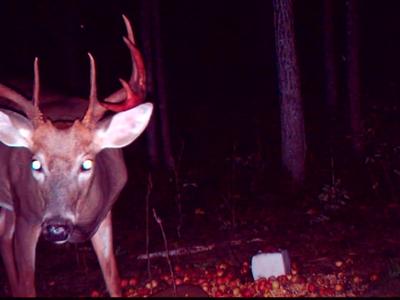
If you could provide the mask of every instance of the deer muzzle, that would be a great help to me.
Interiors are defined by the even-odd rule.
[[[71,221],[60,217],[57,217],[46,220],[43,224],[42,227],[42,234],[44,238],[48,241],[58,244],[64,243],[68,241],[72,233],[73,229],[73,225]]]

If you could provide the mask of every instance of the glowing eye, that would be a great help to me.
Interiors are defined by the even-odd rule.
[[[89,159],[88,159],[84,161],[83,162],[81,166],[81,170],[84,171],[88,171],[92,169],[93,165],[93,161]]]
[[[35,159],[33,160],[32,160],[31,164],[31,168],[36,171],[41,171],[42,169],[42,165],[40,161]]]

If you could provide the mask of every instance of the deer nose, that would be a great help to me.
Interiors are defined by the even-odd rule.
[[[68,220],[62,219],[56,218],[58,219],[51,219],[44,222],[42,229],[42,233],[44,237],[46,240],[57,244],[61,244],[67,242],[70,237],[73,227],[72,222]]]

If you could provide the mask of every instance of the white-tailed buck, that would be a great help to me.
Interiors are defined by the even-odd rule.
[[[122,88],[103,100],[98,102],[96,90],[96,69],[93,57],[89,54],[91,83],[89,101],[72,97],[62,102],[53,102],[47,107],[44,102],[39,109],[39,80],[38,59],[34,64],[34,80],[32,101],[28,100],[17,92],[0,84],[0,96],[15,107],[19,107],[20,112],[0,108],[0,202],[0,249],[13,296],[35,296],[35,255],[38,239],[41,235],[46,239],[55,243],[78,242],[90,239],[101,267],[107,288],[111,296],[121,296],[120,281],[113,251],[111,209],[127,180],[127,173],[121,149],[135,140],[145,129],[151,116],[153,107],[151,103],[139,104],[145,98],[145,71],[141,55],[135,43],[132,29],[128,19],[123,16],[127,31],[127,36],[124,40],[130,51],[133,69],[129,82],[121,80]],[[108,110],[116,113],[104,115]],[[84,105],[76,105],[80,103],[89,103]],[[78,111],[76,107],[85,108]]]

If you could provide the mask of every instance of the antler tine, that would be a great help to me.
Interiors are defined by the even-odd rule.
[[[38,108],[39,106],[39,102],[40,84],[40,78],[38,62],[38,57],[35,57],[34,62],[34,80],[33,95],[33,99],[32,99],[34,107]]]
[[[126,27],[127,35],[126,37],[123,37],[123,39],[126,44],[131,52],[131,54],[133,50],[130,48],[135,48],[136,43],[132,27],[130,21],[124,14],[122,15],[125,26]],[[132,57],[132,74],[130,80],[131,82],[129,83],[133,83],[137,80],[138,74],[138,67],[136,63]],[[140,64],[140,59],[139,62]]]
[[[123,14],[122,16],[124,21],[127,32],[127,36],[129,40],[131,40],[134,44],[135,42],[135,40],[133,32],[132,27],[128,18]]]
[[[40,80],[39,65],[39,61],[38,57],[35,57],[34,62],[34,79],[33,94],[32,98],[33,106],[33,117],[30,117],[32,120],[35,126],[37,126],[42,123],[43,123],[45,119],[39,108],[39,104],[40,86]]]
[[[93,105],[97,99],[97,93],[96,74],[96,68],[95,61],[93,57],[89,51],[88,56],[89,56],[91,69],[90,70],[90,94],[89,99],[91,104]]]
[[[133,107],[139,103],[144,98],[146,90],[146,79],[144,63],[142,56],[136,45],[132,28],[130,22],[126,16],[122,14],[128,36],[122,38],[130,51],[132,63],[132,73],[128,84],[123,84],[124,80],[120,79],[123,87],[105,99],[101,104],[106,108],[113,111],[122,111]]]
[[[35,127],[44,122],[44,117],[40,111],[38,106],[40,81],[39,76],[38,58],[36,57],[34,61],[34,76],[33,99],[33,103],[15,91],[8,87],[0,84],[0,96],[9,100],[13,102],[22,109],[27,116],[33,123]]]
[[[106,110],[106,109],[99,105],[98,104],[97,95],[96,72],[96,67],[95,60],[91,54],[92,53],[88,53],[89,58],[90,62],[90,91],[89,102],[87,110],[84,117],[83,118],[82,123],[86,125],[86,126],[90,126],[99,119],[100,119]]]

